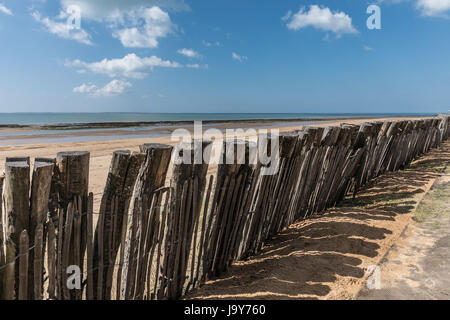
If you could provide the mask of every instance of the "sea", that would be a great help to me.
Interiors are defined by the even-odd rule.
[[[226,120],[260,120],[281,119],[285,120],[294,119],[316,119],[339,118],[383,117],[408,116],[429,116],[434,114],[396,113],[0,113],[0,125],[40,125],[63,124],[82,124],[110,122],[143,122],[190,121],[199,120],[203,121]]]

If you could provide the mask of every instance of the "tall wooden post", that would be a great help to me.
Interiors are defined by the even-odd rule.
[[[153,193],[164,185],[173,147],[169,145],[159,144],[146,144],[141,147],[141,152],[146,152],[146,157],[137,177],[134,194],[131,200],[129,215],[129,221],[126,235],[127,239],[126,246],[124,252],[125,265],[123,266],[122,283],[121,288],[122,292],[121,296],[125,299],[133,299],[136,283],[136,272],[139,244],[139,240],[145,236],[144,228],[145,220],[143,219],[147,212],[146,212],[153,197]]]
[[[77,222],[79,217],[81,219],[79,228],[76,224],[71,233],[71,237],[69,238],[70,244],[63,244],[68,246],[69,250],[69,258],[68,265],[78,265],[83,274],[84,256],[86,245],[87,216],[83,213],[87,211],[89,176],[90,153],[82,151],[69,151],[67,152],[61,152],[57,154],[56,163],[59,172],[60,178],[59,198],[60,206],[63,210],[65,225],[69,223],[67,215],[67,210],[69,203],[72,203],[72,215],[71,219]],[[65,280],[67,276],[66,270],[61,270],[63,283],[61,283],[62,288],[66,288]],[[69,293],[72,300],[80,293],[73,290]],[[75,240],[80,236],[80,245],[75,246]],[[65,234],[65,230],[58,230],[58,232],[64,232],[64,242],[67,238]],[[81,235],[75,234],[75,231],[80,231]],[[78,199],[81,199],[81,203],[78,205]],[[75,252],[79,248],[80,252]]]
[[[49,206],[49,200],[52,175],[54,164],[47,162],[41,162],[35,161],[33,171],[32,183],[31,187],[30,208],[31,214],[30,218],[29,235],[30,247],[34,246],[36,228],[40,225],[44,225],[46,220]],[[37,255],[29,255],[29,279],[35,279],[34,271],[35,267],[34,258]],[[41,291],[42,293],[43,288],[34,288],[34,281],[29,281],[28,290],[28,296],[31,300],[37,291]],[[44,230],[42,230],[41,238],[45,238]],[[43,255],[43,251],[46,247],[41,247],[41,255]],[[43,269],[39,272],[43,273]]]
[[[30,167],[27,161],[20,161],[16,162],[6,162],[5,169],[5,178],[4,193],[5,201],[6,229],[6,263],[12,263],[5,268],[5,282],[4,286],[5,290],[4,294],[7,299],[13,299],[18,297],[19,291],[19,264],[14,262],[16,257],[20,251],[20,236],[23,230],[29,230],[30,216],[29,198],[30,180]]]
[[[100,206],[100,215],[103,220],[103,225],[97,223],[94,239],[94,269],[96,269],[94,282],[98,283],[98,274],[99,270],[98,265],[99,259],[103,258],[102,265],[107,265],[103,270],[100,287],[102,290],[100,297],[107,300],[111,299],[111,288],[113,273],[122,235],[123,224],[128,223],[123,218],[128,211],[130,201],[134,188],[137,176],[142,164],[145,159],[145,153],[137,153],[119,150],[113,153],[106,183]],[[98,249],[99,245],[99,227],[103,227],[102,234],[102,240],[103,254],[99,255]],[[94,286],[93,296],[98,298],[99,294],[97,291],[98,286]],[[116,199],[117,206],[114,205]]]

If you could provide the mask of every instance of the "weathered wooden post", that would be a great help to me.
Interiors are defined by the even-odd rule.
[[[71,228],[71,236],[66,238],[66,232],[67,226],[64,230],[58,229],[58,233],[62,231],[64,242],[68,241],[70,243],[64,243],[63,246],[69,250],[69,257],[66,265],[61,271],[62,273],[60,286],[63,288],[65,300],[67,295],[66,280],[67,276],[66,269],[68,265],[78,265],[84,275],[84,255],[86,247],[86,241],[87,219],[84,213],[87,209],[88,196],[89,176],[90,153],[82,151],[69,151],[67,152],[61,152],[57,154],[56,163],[60,177],[60,186],[59,193],[60,208],[63,209],[64,221],[63,225],[74,224]],[[80,294],[79,290],[72,290],[69,298],[74,299]],[[69,203],[71,206],[71,220],[69,223],[68,210]],[[79,253],[75,242],[80,237]],[[78,226],[78,219],[80,219],[80,225]]]
[[[23,230],[29,230],[30,211],[29,202],[30,172],[29,159],[28,161],[6,162],[5,169],[4,199],[5,203],[6,229],[5,241],[6,243],[6,263],[11,263],[5,268],[4,279],[4,295],[6,299],[13,299],[19,297],[19,263],[14,262],[16,257],[20,251],[20,237]]]
[[[168,264],[167,273],[162,276],[170,280],[167,293],[167,298],[172,299],[178,298],[182,295],[186,278],[192,241],[198,235],[193,233],[199,219],[204,192],[206,184],[206,176],[210,159],[211,147],[211,141],[203,140],[194,140],[189,143],[181,143],[176,146],[174,152],[174,163],[171,184],[172,193],[171,206],[172,224],[169,225],[169,235],[166,241],[167,245],[166,248],[168,254],[168,258],[166,262]],[[191,261],[195,261],[195,249],[194,247]]]
[[[146,152],[146,157],[138,175],[135,187],[135,191],[131,201],[127,234],[127,239],[124,258],[126,263],[123,267],[122,282],[121,288],[122,292],[121,296],[125,299],[133,299],[136,286],[136,272],[139,249],[139,241],[145,237],[145,218],[155,191],[164,185],[173,147],[169,145],[159,144],[146,144],[141,147],[141,152]]]
[[[30,210],[31,211],[30,220],[29,233],[30,247],[35,246],[35,232],[39,225],[44,224],[46,220],[49,206],[49,200],[52,176],[54,164],[47,162],[39,162],[35,160],[31,185]],[[42,282],[40,288],[34,288],[35,282],[30,280],[37,277],[34,275],[35,269],[34,257],[41,257],[44,253],[45,247],[40,245],[40,255],[30,255],[29,260],[29,274],[28,278],[30,279],[28,287],[29,291],[28,296],[31,299],[35,297],[38,289],[42,292],[43,291]],[[38,239],[42,241],[45,235],[45,231],[43,228],[42,233]],[[43,268],[43,264],[41,264],[42,269],[40,271],[42,278]]]
[[[20,235],[19,246],[19,252],[18,275],[18,280],[19,278],[18,287],[18,300],[28,300],[28,276],[29,272],[28,271],[29,243],[29,239],[28,235],[27,230],[23,230]]]
[[[102,264],[108,266],[103,268],[103,273],[100,280],[101,293],[97,293],[98,286],[94,286],[93,297],[109,300],[111,297],[112,279],[114,271],[114,267],[119,249],[122,235],[123,224],[128,222],[123,220],[125,213],[128,212],[129,205],[139,171],[145,158],[145,153],[133,153],[127,150],[125,151],[120,150],[113,153],[108,175],[100,206],[100,216],[103,218],[102,223],[97,225],[94,237],[94,269],[96,269],[94,282],[98,282],[99,278],[98,271],[99,273],[98,263],[100,258],[102,258]],[[99,232],[102,232],[101,243],[103,250],[101,257],[98,252],[99,244]]]
[[[255,168],[256,144],[248,141],[229,139],[224,141],[220,158],[220,163],[218,167],[214,196],[211,209],[213,214],[211,224],[205,267],[210,276],[217,275],[227,269],[230,262],[232,251],[229,247],[230,243],[229,238],[233,231],[233,226],[237,220],[241,220],[242,216],[240,209],[242,205],[243,192],[252,181],[253,172]]]

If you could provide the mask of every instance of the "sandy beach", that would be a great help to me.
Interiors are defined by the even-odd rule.
[[[98,210],[106,179],[113,150],[124,150],[139,151],[139,145],[146,143],[159,143],[175,145],[177,141],[171,141],[171,132],[176,129],[181,128],[192,130],[192,125],[182,125],[141,129],[136,135],[136,131],[114,129],[78,130],[61,132],[57,130],[44,130],[38,131],[32,128],[23,129],[11,128],[0,129],[0,172],[3,171],[6,157],[29,156],[32,164],[35,157],[56,157],[57,152],[68,151],[89,151],[91,155],[90,162],[90,191],[94,193],[94,211]],[[250,128],[258,129],[265,128],[277,129],[281,132],[299,130],[305,126],[334,126],[344,123],[357,124],[369,121],[397,120],[402,119],[418,119],[424,117],[397,117],[395,118],[367,118],[315,121],[291,122],[247,122],[219,123],[215,125],[204,126],[204,130],[211,128],[215,128],[220,130],[241,128],[246,130]],[[216,167],[212,166],[208,169],[210,174],[214,173]]]

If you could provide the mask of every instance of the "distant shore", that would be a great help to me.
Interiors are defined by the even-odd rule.
[[[228,114],[125,114],[116,113],[108,114],[92,114],[92,118],[86,113],[74,113],[72,118],[70,114],[36,113],[33,118],[33,114],[0,114],[0,118],[7,118],[0,122],[0,129],[22,129],[45,130],[67,130],[102,129],[143,127],[166,126],[178,126],[191,125],[195,121],[202,121],[205,125],[216,124],[222,124],[239,122],[244,123],[294,122],[317,121],[324,121],[348,119],[380,119],[406,117],[429,117],[434,115],[432,114],[346,114],[302,114],[260,113],[250,114],[244,113],[240,114],[232,113]],[[67,122],[68,118],[76,120],[73,122]],[[157,119],[148,121],[145,118]],[[138,121],[130,121],[131,117],[134,120],[138,119]],[[97,119],[106,121],[92,121]],[[142,115],[143,120],[138,118]],[[170,118],[176,118],[172,120],[167,120]],[[182,118],[188,118],[183,121]]]

